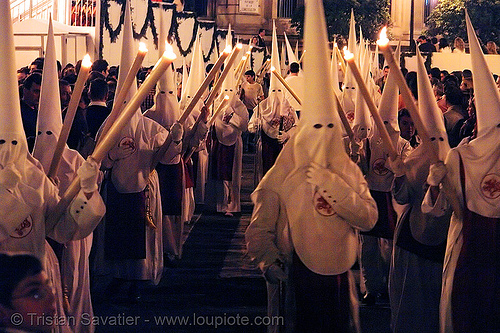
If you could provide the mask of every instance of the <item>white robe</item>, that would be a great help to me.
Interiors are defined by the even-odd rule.
[[[223,181],[209,180],[215,188],[215,195],[217,210],[219,212],[241,212],[240,192],[241,188],[242,161],[243,153],[243,145],[241,136],[242,132],[246,130],[248,126],[248,111],[242,102],[238,98],[233,98],[226,110],[219,115],[215,122],[215,127],[217,139],[219,143],[228,146],[235,145],[234,156],[232,167],[232,181]],[[234,113],[228,123],[223,121],[223,117],[232,113]]]

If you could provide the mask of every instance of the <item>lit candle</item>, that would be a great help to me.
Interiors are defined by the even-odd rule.
[[[215,77],[217,73],[222,66],[225,60],[231,52],[231,48],[228,44],[221,55],[208,74],[205,78],[200,87],[193,97],[181,116],[179,120],[180,123],[183,124],[200,98],[204,92],[208,87],[210,83]],[[219,79],[217,82],[221,81]]]
[[[260,71],[258,76],[256,80],[260,82],[264,76],[268,69],[271,64],[271,60],[270,58],[266,60],[266,61],[259,70]]]
[[[211,92],[205,103],[208,106],[212,104],[216,97],[218,93],[218,92],[222,86],[223,82],[227,76],[231,68],[235,61],[238,54],[242,48],[242,44],[237,44],[234,48],[230,57],[219,79],[214,87],[213,87]]]
[[[384,27],[381,32],[379,41],[377,39],[377,44],[384,55],[386,61],[391,71],[395,74],[395,78],[398,85],[406,107],[409,111],[411,117],[422,140],[426,142],[430,142],[429,136],[424,126],[420,116],[412,94],[400,69],[396,62],[386,34],[387,27]],[[437,158],[437,152],[433,149],[432,154],[436,155],[433,157]]]
[[[68,105],[66,115],[63,124],[49,169],[47,176],[53,179],[57,174],[62,154],[67,141],[78,106],[92,63],[88,54],[83,58],[78,76],[72,94],[70,101]]]
[[[398,155],[395,149],[391,139],[383,122],[373,101],[360,72],[354,60],[354,54],[350,52],[347,49],[344,51],[345,55],[344,57],[347,62],[352,73],[355,78],[361,93],[364,98],[373,117],[376,125],[379,130],[383,142],[386,150],[393,160]]]
[[[302,102],[300,98],[293,90],[286,80],[280,75],[274,66],[272,66],[271,69],[271,71],[278,79],[289,92],[300,105],[302,105]]]
[[[145,43],[141,42],[139,44],[139,49],[133,63],[128,72],[124,82],[120,89],[118,93],[115,97],[112,110],[106,121],[103,129],[100,135],[98,142],[100,142],[102,137],[106,134],[120,113],[124,106],[124,102],[132,84],[136,82],[136,75],[142,65],[142,63],[148,51]]]
[[[247,51],[246,55],[242,58],[244,58],[244,61],[242,67],[241,67],[239,75],[237,81],[237,86],[239,85],[242,79],[245,72],[246,72],[246,68],[248,63],[250,59],[250,51]]]
[[[207,123],[207,127],[210,128],[210,127],[215,121],[217,116],[221,113],[223,109],[227,104],[229,100],[229,96],[227,95],[226,94],[223,100],[214,113],[208,121]]]
[[[151,72],[125,107],[109,130],[96,147],[91,156],[99,164],[109,151],[117,142],[120,137],[121,130],[128,124],[130,120],[137,111],[143,101],[159,79],[176,58],[170,45],[167,45],[166,50],[156,64]],[[77,176],[68,188],[55,208],[49,219],[49,225],[58,221],[80,189],[80,178]]]

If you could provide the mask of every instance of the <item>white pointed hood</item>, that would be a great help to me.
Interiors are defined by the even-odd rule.
[[[41,162],[46,172],[48,171],[62,127],[62,122],[60,96],[59,89],[55,46],[53,30],[52,19],[49,17],[49,22],[45,56],[44,67],[42,74],[42,78],[37,125],[37,134],[33,152],[33,156]]]
[[[53,30],[52,19],[49,17],[49,24],[46,49],[42,78],[40,99],[37,123],[37,134],[33,151],[33,155],[42,165],[46,173],[48,172],[62,128],[62,122],[60,98],[57,67],[56,53]],[[76,170],[84,160],[78,152],[65,146],[63,150],[61,159],[57,174],[59,181],[59,192],[63,194],[75,176]]]
[[[366,101],[361,92],[360,86],[356,84],[356,88],[355,111],[353,125],[353,131],[355,136],[358,141],[368,138],[372,136],[372,132],[373,126],[368,105]],[[360,71],[366,86],[368,86],[369,70],[369,62],[367,56],[367,54],[364,50],[364,45],[360,50],[360,55],[362,56],[361,67]],[[371,95],[370,98],[374,98]]]
[[[286,47],[287,55],[289,63],[290,64],[293,62],[298,62],[298,60],[294,53],[287,37],[286,32],[284,32],[285,43]]]
[[[3,183],[8,184],[16,174],[20,179],[17,185],[11,183],[29,206],[26,210],[42,205],[43,184],[47,178],[40,169],[35,165],[36,161],[29,154],[21,116],[16,68],[15,50],[9,1],[0,1],[0,46],[0,60],[3,75],[0,84],[0,98],[2,102],[0,108],[0,178]],[[12,226],[6,226],[3,232],[9,234],[14,232]]]
[[[6,1],[2,1],[0,5],[0,40],[0,49],[1,55],[0,59],[3,74],[0,83],[0,99],[2,102],[0,108],[0,169],[4,168],[9,164],[15,167],[24,176],[26,169],[26,156],[28,152],[27,144],[20,111],[18,84],[16,76],[16,64],[13,33],[10,15],[10,2]]]
[[[396,73],[395,73],[390,70],[382,93],[380,104],[378,110],[381,118],[384,123],[389,123],[393,130],[399,132],[398,117],[399,89],[395,77]],[[399,46],[396,50],[395,55],[396,62],[399,66]]]
[[[500,171],[500,98],[491,74],[486,63],[469,17],[466,12],[466,19],[473,73],[475,102],[477,118],[477,137],[467,144],[459,145],[451,150],[447,160],[451,159],[453,151],[458,151],[463,159],[466,180],[465,185],[468,209],[484,216],[500,218],[500,198],[497,191]]]
[[[355,115],[355,110],[356,86],[355,79],[353,75],[349,66],[346,66],[346,71],[344,75],[342,97],[342,103],[343,109],[349,122],[352,128]],[[352,9],[351,13],[350,26],[348,44],[348,50],[353,53],[356,60],[358,53],[356,43],[355,23],[354,16],[354,12]]]
[[[170,66],[161,77],[157,84],[155,100],[155,105],[150,110],[146,111],[145,116],[149,117],[168,129],[171,127],[174,122],[180,118],[180,112],[179,103],[177,97],[177,90],[175,78],[175,72],[172,66]],[[159,43],[158,48],[159,57],[161,57],[165,50],[165,42],[167,41],[168,33],[168,22],[164,19],[164,15],[160,15]]]
[[[424,62],[419,50],[417,48],[417,71],[418,93],[419,98],[418,103],[420,116],[431,140],[438,150],[439,160],[444,161],[450,149],[442,112],[438,106],[433,91],[432,86],[425,67]]]
[[[335,93],[339,96],[341,95],[340,84],[338,72],[339,72],[338,68],[339,64],[339,60],[337,58],[337,50],[338,46],[335,42],[331,58],[330,69],[331,70],[332,86],[333,88]]]
[[[272,42],[271,63],[271,67],[272,67],[276,68],[277,72],[281,74],[281,70],[279,54],[278,43],[277,39],[276,26],[274,20],[273,22]],[[284,87],[283,86],[275,76],[276,75],[271,75],[270,82],[270,91],[275,90],[273,89],[278,89],[283,91]]]
[[[339,175],[358,192],[362,183],[366,184],[358,167],[350,160],[345,151],[341,135],[341,125],[337,110],[329,70],[325,71],[329,64],[329,54],[324,10],[322,0],[307,0],[305,12],[304,43],[308,53],[314,56],[304,58],[304,76],[309,92],[304,99],[300,122],[296,133],[284,147],[273,166],[264,177],[256,190],[268,189],[277,193],[286,207],[290,233],[294,248],[303,263],[313,272],[324,275],[338,274],[347,271],[356,260],[356,251],[351,250],[357,247],[357,234],[347,223],[336,215],[323,215],[315,202],[319,195],[318,189],[307,182],[306,171],[312,162],[316,162]]]
[[[199,36],[195,40],[193,47],[194,52],[191,61],[191,65],[189,75],[187,80],[186,85],[185,91],[181,100],[180,105],[181,110],[184,110],[194,96],[201,85],[205,77],[205,71],[202,52],[201,51],[201,42]],[[195,107],[192,114],[195,118],[199,113],[199,108]],[[201,101],[203,98],[199,100]]]
[[[487,64],[483,53],[468,14],[466,13],[466,21],[472,67],[476,112],[478,137],[492,128],[500,124],[500,95],[497,87],[495,83],[491,72]]]

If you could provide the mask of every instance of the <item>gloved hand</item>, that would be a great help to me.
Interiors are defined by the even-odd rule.
[[[170,128],[171,138],[172,136],[172,141],[173,141],[177,142],[182,140],[184,132],[183,127],[180,123],[176,121]]]
[[[113,161],[123,159],[129,156],[134,152],[134,148],[132,146],[128,145],[122,145],[120,146],[116,146],[109,151],[108,154],[109,159]]]
[[[324,187],[325,182],[326,183],[331,182],[332,176],[331,178],[332,173],[331,171],[314,162],[311,162],[311,164],[306,173],[307,179],[306,181],[311,184],[320,187]]]
[[[437,186],[442,182],[444,178],[447,173],[447,171],[446,167],[442,161],[438,161],[437,163],[430,165],[429,172],[429,174],[427,178],[427,184],[431,185],[432,186]]]
[[[16,187],[16,186],[21,179],[21,175],[13,163],[9,163],[1,170],[0,171],[0,186],[10,190]]]
[[[401,158],[401,156],[397,156],[394,160],[389,157],[386,161],[386,168],[387,168],[394,173],[395,177],[399,177],[405,175],[406,171],[405,165],[404,164]]]
[[[289,135],[288,132],[280,132],[277,137],[278,142],[281,144],[283,144],[287,142],[290,137],[290,133]]]
[[[286,281],[288,277],[284,270],[278,265],[278,264],[274,263],[272,265],[268,267],[264,274],[266,281],[272,284],[277,284],[281,281]]]
[[[81,188],[84,193],[92,193],[98,189],[97,181],[99,173],[99,164],[90,155],[86,160],[80,167],[77,171],[77,173],[80,178],[80,182]]]

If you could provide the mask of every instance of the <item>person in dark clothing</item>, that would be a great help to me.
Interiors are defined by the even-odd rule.
[[[111,110],[106,106],[106,102],[108,93],[108,85],[106,81],[102,79],[96,79],[90,83],[88,95],[90,99],[90,103],[87,108],[86,117],[89,132],[91,137],[95,139],[97,132],[106,118],[107,118]]]
[[[420,51],[423,52],[427,53],[432,52],[436,52],[436,48],[433,44],[429,42],[425,36],[420,36],[417,40],[418,46]]]
[[[23,96],[20,102],[21,104],[21,113],[23,125],[27,140],[29,152],[32,152],[34,145],[36,134],[36,127],[41,85],[42,75],[36,72],[29,75],[24,81],[22,90],[23,92]]]

